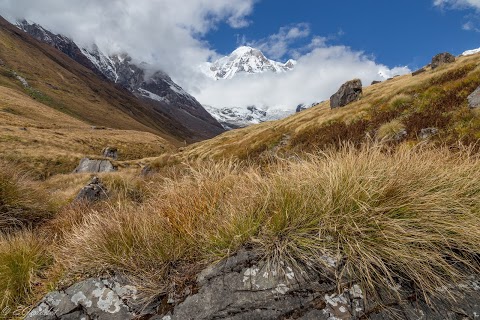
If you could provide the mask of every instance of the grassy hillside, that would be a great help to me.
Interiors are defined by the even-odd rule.
[[[39,42],[0,17],[0,57],[4,65],[0,67],[0,85],[24,92],[32,98],[50,107],[91,125],[111,127],[117,129],[142,131],[154,133],[175,144],[182,144],[185,139],[190,140],[191,131],[180,123],[166,114],[155,111],[152,107],[138,99],[129,92],[122,88],[100,78],[92,71],[84,67],[54,48]],[[29,84],[29,88],[24,88],[16,78],[15,73],[24,78]]]
[[[108,146],[114,146],[119,149],[120,161],[145,158],[161,154],[174,149],[171,143],[164,139],[151,133],[138,131],[93,127],[77,119],[34,100],[25,93],[11,88],[0,86],[0,95],[2,99],[0,103],[0,158],[21,165],[24,169],[28,169],[38,178],[45,178],[57,173],[68,173],[74,169],[80,159],[86,156],[97,157],[101,155],[102,149]]]

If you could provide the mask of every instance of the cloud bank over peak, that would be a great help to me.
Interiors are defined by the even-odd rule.
[[[90,0],[75,1],[55,0],[34,1],[30,0],[0,0],[0,11],[8,20],[13,21],[18,18],[23,18],[40,24],[53,32],[64,34],[84,47],[96,43],[100,49],[108,53],[127,52],[136,60],[152,64],[164,70],[175,78],[186,77],[191,68],[217,54],[201,39],[221,22],[226,22],[233,28],[240,28],[249,25],[248,15],[252,12],[255,0],[110,0],[106,1]]]
[[[293,112],[298,104],[310,104],[328,99],[339,87],[343,83],[354,78],[360,78],[364,85],[368,85],[374,80],[385,80],[396,75],[402,75],[410,72],[409,68],[404,66],[391,68],[375,62],[374,58],[360,51],[356,51],[347,46],[329,44],[330,39],[336,39],[343,35],[343,30],[334,35],[323,36],[312,34],[309,23],[299,23],[281,27],[276,33],[262,39],[250,41],[243,35],[241,44],[260,49],[267,57],[283,63],[290,57],[296,58],[297,62],[293,70],[282,73],[267,72],[259,74],[246,74],[239,73],[231,79],[221,79],[217,81],[207,78],[202,80],[193,92],[199,101],[207,105],[217,108],[235,108],[253,105],[266,111]]]
[[[310,25],[306,23],[291,24],[280,28],[278,32],[262,39],[246,39],[243,35],[240,41],[262,50],[268,58],[287,60],[287,56],[297,59],[298,63],[294,71],[281,74],[264,74],[247,77],[241,76],[229,81],[213,81],[201,73],[199,66],[220,57],[205,39],[207,34],[225,22],[232,28],[242,28],[251,25],[250,17],[258,0],[111,0],[107,1],[89,0],[76,1],[54,0],[0,0],[0,12],[11,21],[21,18],[40,24],[53,32],[66,35],[82,46],[96,45],[107,54],[127,52],[136,62],[146,62],[156,69],[161,69],[170,75],[172,79],[191,93],[202,103],[218,107],[246,106],[253,105],[293,110],[298,104],[315,102],[328,98],[345,81],[359,76],[367,85],[372,80],[382,78],[379,73],[387,77],[408,72],[408,68],[403,67],[391,69],[375,62],[373,58],[345,46],[333,46],[328,44],[330,36],[312,34]]]

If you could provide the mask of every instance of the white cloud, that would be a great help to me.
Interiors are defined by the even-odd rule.
[[[458,9],[472,7],[476,9],[480,9],[480,0],[434,0],[433,4],[436,6],[446,8],[451,8]]]
[[[467,10],[469,9],[475,11],[463,18],[467,21],[461,25],[462,30],[469,31],[480,32],[480,28],[479,24],[480,18],[480,0],[434,0],[433,5],[442,9],[459,10]]]
[[[343,82],[355,78],[360,78],[366,86],[373,80],[382,78],[379,73],[387,77],[410,72],[409,68],[403,67],[391,69],[383,65],[376,63],[361,52],[356,52],[345,46],[324,46],[300,57],[295,69],[291,72],[278,74],[268,73],[253,75],[239,75],[230,80],[204,80],[202,86],[196,96],[201,102],[214,107],[235,107],[253,105],[266,108],[273,107],[277,110],[292,111],[298,104],[317,102],[328,99],[339,87]]]
[[[271,35],[266,38],[249,42],[247,42],[248,45],[259,49],[271,58],[274,59],[280,59],[286,55],[286,54],[290,54],[291,46],[295,43],[300,39],[304,39],[310,36],[311,31],[309,24],[305,23],[299,23],[292,25],[281,27],[278,33]]]
[[[54,32],[64,34],[72,38],[78,43],[85,45],[95,42],[101,49],[109,52],[126,51],[136,60],[148,62],[164,70],[177,80],[188,78],[193,67],[217,54],[210,49],[208,44],[203,41],[203,36],[216,27],[223,20],[235,29],[249,25],[248,17],[256,0],[110,0],[106,1],[92,0],[73,1],[59,0],[0,0],[0,12],[11,21],[17,18],[25,18],[38,23]]]

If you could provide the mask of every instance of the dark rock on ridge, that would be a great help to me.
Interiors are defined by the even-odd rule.
[[[451,54],[447,52],[443,53],[441,53],[436,55],[432,58],[431,67],[433,69],[435,69],[442,65],[451,63],[455,62],[456,58]]]
[[[412,76],[416,76],[422,73],[426,72],[426,68],[424,67],[422,68],[421,68],[413,72],[412,71]]]
[[[345,106],[352,102],[358,100],[361,96],[363,91],[362,88],[362,82],[358,79],[354,79],[343,84],[340,88],[335,94],[331,96],[330,101],[330,105],[332,109]]]

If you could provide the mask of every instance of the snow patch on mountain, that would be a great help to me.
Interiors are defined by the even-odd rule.
[[[460,55],[465,56],[466,56],[475,54],[480,53],[480,48],[476,49],[468,50],[464,52]]]
[[[204,107],[216,120],[222,124],[224,128],[228,130],[245,127],[250,125],[257,124],[267,121],[276,120],[286,117],[294,113],[296,111],[288,111],[272,109],[264,109],[254,106],[223,108],[216,108],[205,104]]]
[[[205,63],[199,67],[200,71],[209,78],[217,81],[227,81],[239,76],[259,75],[265,73],[275,73],[279,74],[288,72],[294,69],[297,62],[294,60],[289,60],[285,63],[279,62],[266,58],[264,54],[259,50],[248,46],[241,46],[235,50],[229,55],[212,62]],[[288,111],[283,108],[250,105],[246,106],[222,107],[204,105],[204,108],[227,129],[232,129],[260,123],[266,121],[280,119],[294,113],[296,109],[292,106]]]

